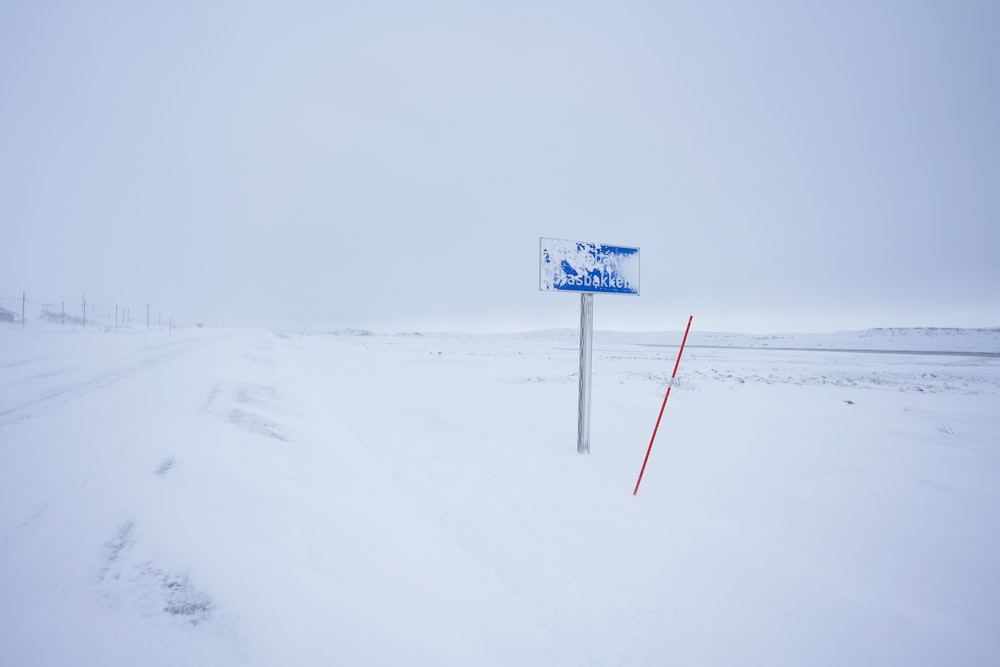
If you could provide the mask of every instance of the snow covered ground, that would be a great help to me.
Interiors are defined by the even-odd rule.
[[[638,497],[631,494],[680,341],[680,334],[599,334],[595,337],[592,454],[576,454],[577,342],[572,331],[498,336],[344,334],[203,329],[102,331],[36,324],[0,327],[0,665],[26,665],[998,665],[1000,649],[1000,330],[879,330],[808,337],[692,333]]]

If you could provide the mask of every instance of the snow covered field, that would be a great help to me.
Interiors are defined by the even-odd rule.
[[[814,336],[769,337],[698,333],[697,320],[638,497],[631,494],[679,344],[680,334],[596,334],[591,456],[575,453],[577,340],[571,331],[497,336],[344,334],[198,329],[109,332],[57,326],[0,326],[0,665],[998,665],[1000,654],[1000,330],[884,330]]]

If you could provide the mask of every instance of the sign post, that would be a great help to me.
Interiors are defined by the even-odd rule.
[[[581,298],[580,344],[578,419],[578,440],[577,447],[578,453],[588,454],[590,450],[590,424],[591,402],[592,366],[593,310],[593,293],[582,293]]]
[[[590,452],[590,432],[593,320],[593,295],[599,293],[639,295],[639,249],[556,239],[540,238],[540,277],[539,290],[544,291],[577,292],[581,293],[580,330],[580,360],[577,453],[586,454]]]

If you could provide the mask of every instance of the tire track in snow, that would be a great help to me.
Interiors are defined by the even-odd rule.
[[[42,356],[20,360],[0,365],[0,370],[4,370],[47,360],[54,358],[53,356]]]
[[[58,405],[60,400],[69,401],[109,386],[192,350],[219,339],[217,338],[188,340],[165,352],[146,358],[139,362],[107,372],[101,373],[94,377],[52,390],[23,402],[0,410],[0,427],[20,422],[38,415],[34,408],[44,411],[51,405]]]

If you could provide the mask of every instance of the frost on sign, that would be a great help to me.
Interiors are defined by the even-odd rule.
[[[556,239],[540,238],[540,291],[561,291],[639,295],[639,249]]]

